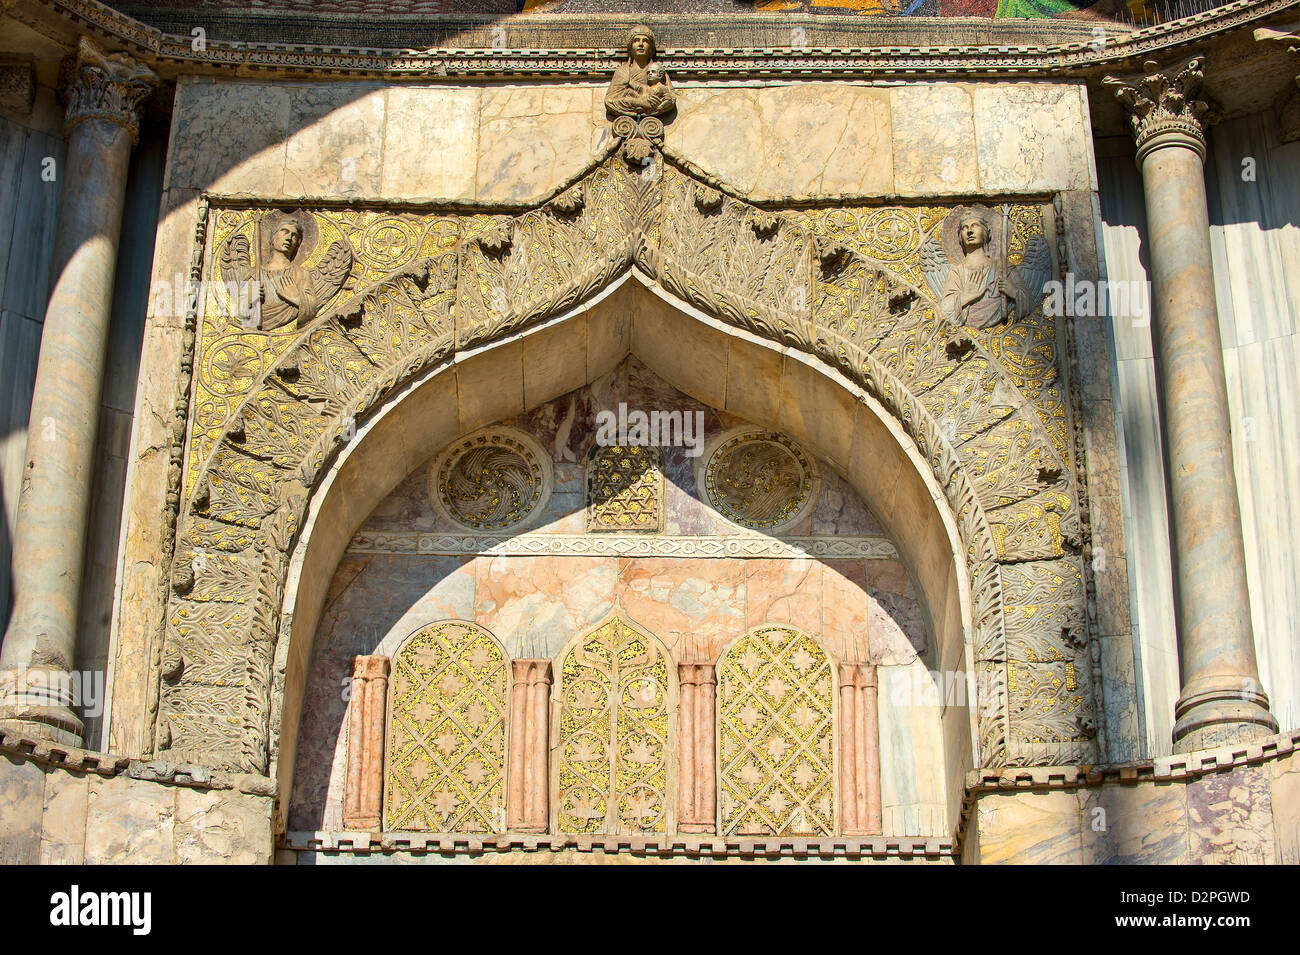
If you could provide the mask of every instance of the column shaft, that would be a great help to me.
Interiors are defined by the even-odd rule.
[[[532,832],[545,832],[548,826],[549,774],[550,691],[552,679],[551,661],[547,659],[520,659],[512,661],[513,679],[509,777],[508,824],[511,831]]]
[[[355,656],[349,704],[348,771],[345,787],[343,826],[348,829],[377,830],[382,826],[385,734],[387,714],[387,694],[390,659],[384,655]]]
[[[1217,114],[1217,106],[1199,93],[1206,61],[1197,56],[1176,70],[1160,72],[1154,62],[1145,63],[1147,75],[1135,84],[1108,77],[1105,81],[1130,111],[1145,192],[1154,317],[1153,330],[1169,499],[1174,595],[1181,682],[1172,741],[1177,752],[1251,740],[1276,731],[1278,725],[1268,711],[1268,699],[1259,686],[1231,440],[1230,417],[1215,296],[1204,173],[1205,129]]]
[[[94,456],[117,252],[130,154],[138,127],[138,104],[158,81],[154,74],[125,55],[107,57],[83,37],[66,117],[69,146],[62,174],[63,190],[55,244],[52,290],[45,314],[13,548],[14,611],[0,651],[0,721],[20,730],[74,745],[81,744],[83,727],[75,713],[70,674],[75,665],[76,625],[94,471]]]
[[[714,772],[715,723],[714,702],[715,668],[710,664],[679,664],[678,739],[678,829],[683,832],[702,833],[715,831],[716,823],[716,784]]]

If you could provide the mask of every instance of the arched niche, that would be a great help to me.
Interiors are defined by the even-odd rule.
[[[673,662],[662,642],[617,609],[595,628],[572,639],[555,661],[550,781],[551,831],[559,834],[650,834],[675,832],[676,784],[677,678]]]
[[[635,272],[636,280],[624,280],[581,308],[531,330],[444,363],[403,388],[372,415],[335,462],[314,493],[292,561],[276,660],[282,683],[276,687],[272,729],[279,742],[276,771],[286,792],[291,792],[294,757],[312,643],[334,572],[355,530],[394,487],[461,435],[522,413],[596,379],[631,354],[684,394],[760,426],[783,431],[840,473],[880,518],[916,585],[934,642],[933,668],[959,673],[968,670],[967,634],[973,626],[969,584],[955,519],[927,464],[899,423],[872,398],[822,362],[723,324],[672,298]],[[950,826],[957,816],[964,772],[973,766],[973,717],[963,698],[943,708],[941,748],[947,805],[941,809]]]
[[[755,628],[734,641],[718,659],[716,720],[719,835],[769,835],[830,836],[838,831],[840,785],[835,666],[828,651],[811,635],[786,625],[767,625]]]
[[[383,816],[385,829],[467,833],[497,832],[505,829],[510,678],[508,657],[497,638],[471,622],[452,620],[429,624],[410,634],[392,654],[386,713]]]

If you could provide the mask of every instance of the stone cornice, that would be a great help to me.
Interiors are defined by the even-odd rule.
[[[1112,90],[1128,114],[1137,147],[1138,162],[1155,147],[1174,144],[1189,146],[1204,156],[1207,127],[1219,118],[1221,111],[1213,100],[1200,94],[1207,62],[1203,56],[1195,56],[1181,65],[1162,70],[1154,60],[1144,63],[1144,75],[1138,78],[1105,77],[1102,85]]]
[[[78,124],[92,120],[105,120],[127,129],[133,144],[138,140],[141,103],[158,84],[157,74],[131,57],[122,53],[107,55],[85,36],[79,39],[76,63],[67,88],[67,107],[65,115],[64,133],[67,137]]]
[[[1300,730],[1293,730],[1247,744],[1239,744],[1159,757],[1134,763],[1105,766],[1073,765],[975,770],[967,773],[965,784],[968,803],[988,793],[1003,793],[1027,790],[1041,791],[1118,784],[1154,783],[1193,779],[1235,767],[1265,763],[1291,755],[1300,745]]]
[[[1103,38],[1090,34],[1073,41],[1036,45],[813,47],[804,50],[776,47],[728,49],[710,48],[664,49],[663,63],[680,79],[900,78],[911,76],[1061,76],[1110,69],[1248,27],[1289,10],[1300,9],[1300,0],[1238,0],[1204,13],[1133,31],[1115,24]],[[557,49],[441,49],[411,51],[303,44],[227,42],[212,37],[197,51],[190,37],[164,33],[93,0],[20,0],[10,13],[32,29],[65,43],[77,33],[89,31],[146,59],[165,77],[183,73],[268,74],[339,77],[453,79],[465,82],[542,77],[564,79],[605,77],[621,62],[621,54],[613,48]]]
[[[123,776],[139,780],[197,789],[220,790],[235,790],[248,794],[272,796],[276,794],[275,781],[259,775],[226,772],[192,764],[174,763],[159,760],[147,761],[59,744],[46,739],[27,736],[0,726],[0,753],[13,759],[26,761],[52,768],[106,777]]]
[[[744,859],[811,858],[883,859],[888,858],[949,860],[955,856],[955,840],[939,837],[854,836],[816,837],[778,836],[750,837],[674,834],[655,836],[512,834],[497,835],[441,834],[402,831],[381,833],[343,830],[319,831],[288,831],[283,838],[283,847],[293,850],[348,854],[385,854],[399,852],[418,854],[475,854],[516,851],[541,851],[618,852],[662,858],[677,857],[740,858]]]

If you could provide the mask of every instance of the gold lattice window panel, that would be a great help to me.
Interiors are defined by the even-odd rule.
[[[446,832],[499,832],[505,829],[505,777],[508,665],[504,650],[488,632],[470,623],[446,622],[424,628],[407,639],[393,659],[390,694],[384,815],[386,829]]]
[[[721,658],[718,669],[719,812],[721,834],[830,835],[835,829],[834,679],[831,661],[812,637],[787,627],[763,627],[737,640]]]
[[[596,450],[587,468],[587,530],[600,532],[654,532],[661,529],[664,491],[659,449],[646,446],[614,446]]]
[[[559,678],[557,719],[552,778],[555,831],[569,833],[662,833],[672,830],[675,817],[675,790],[670,748],[675,736],[676,685],[667,654],[657,640],[616,614],[589,634],[579,639],[564,656]]]

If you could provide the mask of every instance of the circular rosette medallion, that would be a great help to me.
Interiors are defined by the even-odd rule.
[[[511,429],[494,428],[478,432],[458,441],[439,456],[429,473],[429,494],[435,506],[449,521],[466,530],[488,531],[522,527],[542,511],[553,483],[550,458],[538,443],[528,435]]]
[[[728,519],[743,527],[770,532],[790,528],[810,510],[817,495],[818,477],[813,460],[802,448],[780,433],[755,429],[723,434],[703,457],[698,476],[701,496]]]

